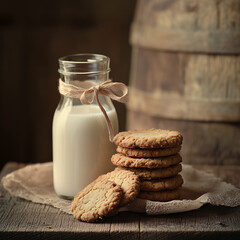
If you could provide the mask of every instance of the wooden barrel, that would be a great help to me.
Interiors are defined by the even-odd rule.
[[[240,164],[240,0],[138,0],[134,21],[131,28],[132,57],[130,83],[130,94],[128,104],[127,123],[128,129],[150,128],[154,127],[158,128],[178,130],[183,134],[184,140],[182,154],[185,163],[204,164]]]

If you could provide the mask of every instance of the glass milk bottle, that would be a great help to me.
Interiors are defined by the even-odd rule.
[[[114,144],[110,142],[105,118],[95,100],[91,105],[83,105],[78,98],[72,98],[61,95],[61,98],[54,115],[53,124],[53,167],[54,189],[58,196],[68,199],[72,198],[87,185],[94,180],[100,175],[112,170],[113,166],[110,159],[115,150]],[[92,81],[99,83],[108,80],[110,59],[106,56],[94,54],[77,54],[64,57],[59,59],[59,71],[62,82],[73,84],[76,81]],[[116,111],[110,98],[105,96],[99,95],[99,100],[106,112],[112,124],[115,133],[118,133],[118,121]]]

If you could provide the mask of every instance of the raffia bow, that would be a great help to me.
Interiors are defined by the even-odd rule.
[[[104,108],[100,103],[98,95],[102,95],[107,96],[114,100],[121,102],[125,102],[127,98],[128,92],[128,88],[125,84],[118,82],[113,82],[110,80],[101,83],[97,83],[92,81],[74,81],[74,84],[65,83],[60,78],[59,81],[59,92],[63,95],[67,97],[75,98],[79,98],[82,104],[89,104],[93,103],[94,99],[96,99],[98,105],[105,117],[107,124],[110,142],[111,141],[112,143],[114,135],[114,131],[112,125],[112,124]]]

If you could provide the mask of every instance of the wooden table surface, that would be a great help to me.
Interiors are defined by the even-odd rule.
[[[70,215],[50,206],[40,204],[36,204],[19,198],[13,197],[3,189],[1,184],[0,189],[0,239],[126,239],[130,240],[135,239],[228,239],[240,239],[240,207],[231,208],[229,207],[221,207],[206,205],[198,210],[182,213],[168,215],[152,216],[147,216],[146,214],[123,212],[111,217],[105,218],[97,223],[90,223],[80,222],[76,220]],[[240,187],[240,166],[197,166],[197,168],[212,172],[239,187]],[[7,163],[0,174],[1,178],[8,173],[25,165],[22,164],[11,163]]]

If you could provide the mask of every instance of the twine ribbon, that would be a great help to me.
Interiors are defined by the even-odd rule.
[[[128,88],[125,84],[118,82],[113,82],[110,80],[105,81],[101,83],[97,83],[92,81],[74,81],[74,84],[65,83],[60,78],[59,81],[59,93],[67,97],[75,98],[79,98],[82,104],[89,104],[93,103],[94,99],[96,99],[96,101],[104,116],[106,120],[108,129],[109,136],[109,140],[112,142],[113,141],[114,133],[113,127],[111,122],[106,112],[106,111],[102,105],[99,100],[99,95],[103,95],[108,97],[119,102],[125,102],[127,98],[128,92]]]

